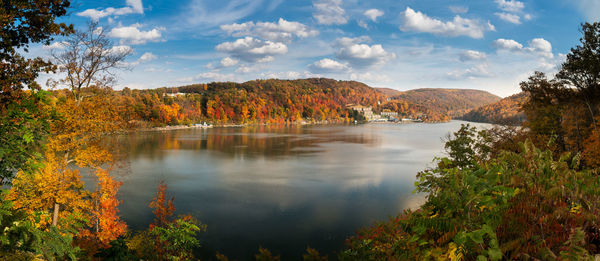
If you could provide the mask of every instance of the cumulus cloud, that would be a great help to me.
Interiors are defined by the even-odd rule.
[[[313,72],[340,72],[348,70],[348,69],[347,65],[331,59],[326,58],[321,60],[317,61],[309,66],[309,69]]]
[[[127,6],[120,8],[115,8],[111,7],[104,9],[88,9],[78,13],[76,15],[84,17],[88,17],[93,20],[97,21],[102,18],[108,16],[115,16],[131,14],[142,14],[144,13],[142,1],[140,0],[127,0],[126,2]]]
[[[494,0],[494,1],[498,6],[498,8],[507,12],[521,12],[524,8],[525,7],[523,2],[515,0]]]
[[[447,74],[448,78],[458,80],[466,79],[485,78],[493,77],[496,75],[492,72],[491,72],[488,64],[480,64],[464,70],[459,70],[451,72]]]
[[[277,23],[265,22],[247,22],[240,24],[237,23],[219,26],[220,28],[229,34],[236,37],[249,36],[261,38],[267,40],[282,42],[290,42],[294,36],[301,38],[304,38],[318,35],[319,32],[311,29],[307,26],[298,22],[291,22],[284,19],[281,17]]]
[[[235,59],[229,58],[231,57],[226,57],[221,60],[220,63],[222,67],[231,67],[237,65],[239,61]]]
[[[154,60],[158,58],[157,56],[150,52],[146,52],[137,60],[142,63],[144,62],[148,62]]]
[[[376,22],[378,17],[383,16],[384,14],[384,12],[380,10],[376,9],[370,9],[366,11],[363,14],[374,22]]]
[[[466,36],[478,39],[483,38],[485,31],[494,31],[495,27],[489,23],[484,24],[478,21],[455,16],[453,20],[445,22],[430,17],[421,12],[413,10],[409,6],[405,11],[400,14],[403,20],[403,25],[399,28],[404,31],[411,31],[431,33],[434,34],[454,37],[461,36]]]
[[[108,52],[113,54],[120,55],[129,54],[133,52],[133,48],[129,46],[125,45],[117,45],[119,46],[114,46],[110,49],[107,50]]]
[[[345,10],[341,7],[342,1],[340,0],[319,0],[312,3],[315,10],[313,16],[319,24],[330,25],[339,25],[348,23],[348,18],[346,17]]]
[[[158,58],[156,55],[150,52],[146,52],[140,56],[137,60],[133,62],[126,63],[123,65],[132,66],[136,66],[140,64],[149,62]],[[134,50],[127,46],[124,47],[119,47],[122,48],[126,48],[122,50],[119,52],[130,52]]]
[[[510,39],[498,39],[494,41],[492,45],[498,49],[499,50],[516,51],[520,51],[523,49],[523,45],[514,40]]]
[[[287,46],[283,43],[269,41],[265,41],[251,37],[245,37],[232,42],[225,42],[216,46],[216,50],[230,54],[233,57],[248,62],[269,62],[274,60],[274,55],[279,55],[287,53]]]
[[[459,59],[464,62],[467,61],[474,61],[485,60],[487,57],[488,56],[484,53],[478,51],[470,50],[466,50],[468,51],[461,52],[459,55]]]
[[[538,53],[547,58],[553,58],[552,47],[551,43],[548,41],[542,38],[536,38],[530,41],[528,50],[532,52]]]
[[[63,41],[64,42],[53,42],[52,44],[48,45],[43,45],[42,48],[48,50],[59,50],[63,49],[67,47],[68,43]]]
[[[353,67],[367,67],[384,64],[389,61],[396,58],[396,54],[387,52],[380,44],[370,45],[362,43],[368,40],[368,37],[352,38],[343,37],[345,38],[339,38],[335,45],[339,49],[335,54],[338,59],[349,63]]]
[[[142,26],[138,24],[134,24],[130,26],[123,26],[114,28],[109,32],[108,36],[116,38],[120,38],[121,44],[144,44],[148,42],[157,42],[162,40],[161,28],[155,28],[149,31],[141,31],[139,28]]]
[[[494,41],[492,45],[499,50],[511,51],[512,52],[531,53],[539,55],[546,58],[553,58],[554,56],[552,50],[552,46],[550,42],[542,38],[535,38],[530,41],[528,47],[524,47],[523,45],[516,41],[511,39],[498,39]]]
[[[520,17],[519,15],[508,13],[502,12],[500,13],[495,13],[499,18],[505,21],[515,24],[521,24]]]

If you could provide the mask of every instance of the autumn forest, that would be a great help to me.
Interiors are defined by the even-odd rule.
[[[557,75],[546,75],[538,71],[520,84],[521,93],[503,99],[484,90],[422,89],[403,91],[372,87],[357,81],[341,81],[325,78],[311,78],[294,80],[262,79],[244,82],[209,82],[152,89],[115,88],[114,72],[127,70],[130,65],[124,62],[131,52],[118,49],[97,22],[77,26],[57,21],[69,13],[72,3],[67,0],[20,0],[4,2],[0,9],[0,75],[0,183],[0,260],[198,260],[199,235],[210,228],[190,214],[176,214],[177,200],[170,196],[168,183],[157,183],[153,199],[145,204],[153,212],[153,221],[143,230],[133,230],[121,219],[119,208],[127,198],[120,198],[119,189],[124,184],[112,175],[121,157],[103,139],[110,135],[167,127],[336,124],[342,125],[369,124],[364,116],[351,108],[355,105],[371,107],[374,113],[392,112],[400,119],[417,120],[427,124],[460,120],[493,123],[489,129],[479,129],[467,124],[447,137],[445,143],[446,156],[434,159],[434,166],[416,174],[415,192],[426,194],[424,204],[357,231],[334,256],[307,247],[303,260],[597,260],[600,255],[600,134],[600,23],[582,23],[580,44],[573,47]],[[57,39],[65,39],[67,48],[52,51],[49,59],[28,56],[27,51],[34,44],[49,45]],[[255,260],[281,260],[276,252],[262,247],[256,250]],[[82,180],[83,169],[93,174],[96,182],[91,190]],[[37,77],[48,73],[54,77],[43,88]],[[225,254],[215,253],[212,259],[229,260]]]

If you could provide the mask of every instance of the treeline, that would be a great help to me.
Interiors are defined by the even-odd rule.
[[[481,131],[466,125],[449,137],[445,145],[447,156],[437,159],[437,165],[418,174],[416,190],[427,194],[427,201],[418,210],[407,210],[396,217],[363,230],[348,241],[348,248],[341,255],[342,260],[597,260],[600,256],[600,136],[598,129],[600,102],[600,23],[584,23],[581,29],[583,36],[579,45],[571,50],[560,72],[552,80],[538,71],[520,86],[526,97],[521,109],[526,116],[524,127],[499,126]]]
[[[520,93],[512,95],[497,102],[476,108],[469,111],[459,118],[463,120],[474,122],[479,122],[500,124],[521,125],[525,120],[525,115],[522,110],[522,106],[528,101],[527,93],[521,92]]]
[[[443,115],[450,118],[456,118],[461,116],[468,110],[492,103],[497,102],[501,98],[486,91],[463,89],[426,89],[418,89],[402,92],[393,96],[393,99],[396,99],[425,108],[432,114],[437,115]]]
[[[446,121],[450,119],[445,112],[434,111],[423,105],[419,105],[402,100],[388,100],[387,96],[362,83],[351,81],[340,81],[322,78],[294,80],[279,80],[275,79],[250,81],[242,83],[224,82],[217,82],[176,87],[145,90],[132,90],[127,88],[112,93],[118,103],[126,107],[127,115],[135,117],[142,122],[153,126],[187,124],[206,122],[217,124],[290,123],[303,122],[330,122],[341,123],[353,121],[359,118],[347,105],[352,104],[371,106],[376,113],[388,108],[403,117],[418,118],[429,122]],[[68,95],[67,91],[57,95]]]

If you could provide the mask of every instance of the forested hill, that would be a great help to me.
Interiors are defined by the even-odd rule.
[[[185,86],[143,90],[131,90],[127,88],[115,93],[124,100],[132,118],[155,125],[191,124],[201,122],[207,122],[219,124],[312,122],[348,122],[360,118],[346,106],[350,104],[358,104],[366,106],[372,106],[375,113],[387,110],[398,112],[399,116],[431,122],[447,121],[460,113],[473,108],[499,100],[499,98],[484,91],[464,90],[428,89],[400,92],[390,89],[385,92],[356,81],[341,81],[323,78],[309,78],[311,79],[288,80],[273,79],[248,81],[243,83],[227,82],[219,82],[195,84]]]
[[[468,121],[492,123],[515,124],[519,124],[525,121],[525,116],[521,109],[522,105],[527,101],[527,93],[522,92],[503,99],[497,102],[474,109],[465,114],[461,119]]]
[[[467,89],[440,89],[426,88],[424,89],[418,89],[401,92],[393,96],[394,99],[400,99],[418,105],[426,107],[436,113],[447,114],[453,118],[458,118],[471,109],[496,102],[502,99],[501,98],[486,91]]]

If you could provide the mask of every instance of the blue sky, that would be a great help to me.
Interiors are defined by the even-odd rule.
[[[579,23],[600,19],[600,0],[544,0],[528,1],[506,0],[384,0],[370,1],[348,0],[194,0],[168,1],[130,0],[100,1],[74,1],[69,17],[62,19],[82,28],[89,19],[97,20],[107,29],[115,44],[134,51],[127,61],[134,66],[132,70],[118,73],[117,90],[125,86],[132,88],[153,88],[216,81],[242,81],[269,78],[291,79],[313,77],[326,77],[343,80],[357,80],[375,87],[386,87],[402,90],[427,87],[436,88],[472,88],[485,90],[504,97],[519,91],[518,84],[536,70],[553,73],[563,60],[566,53],[579,42]],[[61,45],[37,47],[31,54],[43,53]]]

